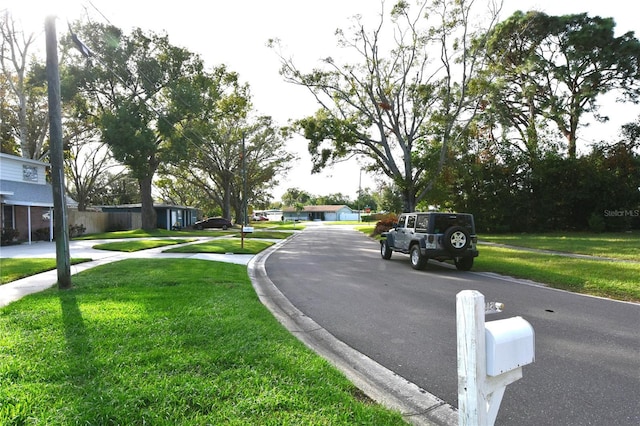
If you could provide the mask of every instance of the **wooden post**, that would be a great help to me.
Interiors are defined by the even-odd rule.
[[[54,215],[56,250],[56,257],[58,284],[59,289],[67,289],[71,287],[70,261],[69,250],[69,232],[67,222],[64,179],[63,139],[62,132],[60,85],[55,17],[49,16],[45,21],[46,53],[46,70],[48,86],[48,101],[50,125],[50,146],[52,187],[54,206]]]
[[[531,328],[531,346],[530,359],[518,360],[516,365],[509,365],[509,370],[495,376],[487,376],[487,349],[485,315],[501,311],[503,303],[492,302],[486,305],[484,297],[480,292],[473,290],[464,290],[456,295],[458,398],[459,408],[458,412],[459,426],[485,426],[494,425],[506,386],[522,378],[522,369],[521,365],[533,361],[533,332]],[[515,318],[501,321],[509,321],[513,324]],[[522,341],[514,340],[521,345]],[[521,349],[514,352],[520,353]]]
[[[485,311],[484,297],[480,292],[473,290],[464,290],[456,295],[457,335],[458,406],[459,426],[487,425],[487,411],[486,402],[483,396],[483,386],[486,375],[486,358],[484,321]]]

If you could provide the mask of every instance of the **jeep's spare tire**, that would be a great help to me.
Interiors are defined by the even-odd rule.
[[[444,234],[443,243],[445,247],[449,252],[454,253],[460,253],[467,249],[470,245],[470,235],[468,231],[464,228],[459,226],[454,226],[447,229]]]

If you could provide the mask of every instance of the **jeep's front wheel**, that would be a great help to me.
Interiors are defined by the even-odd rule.
[[[443,242],[446,249],[451,253],[461,253],[469,247],[470,243],[470,235],[468,231],[462,227],[458,226],[453,226],[445,231]]]
[[[421,255],[420,250],[418,244],[411,245],[410,254],[410,260],[412,268],[417,270],[421,270],[425,268],[427,262],[427,258]]]
[[[381,241],[380,249],[381,257],[386,260],[390,259],[392,255],[392,250],[389,248],[388,243],[385,239]]]

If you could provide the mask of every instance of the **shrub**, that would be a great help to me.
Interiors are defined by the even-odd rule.
[[[17,239],[19,235],[19,231],[15,229],[11,228],[3,228],[2,231],[0,240],[0,244],[3,245],[8,245],[13,243]]]
[[[380,235],[381,233],[389,231],[396,224],[398,219],[396,214],[392,213],[385,215],[378,221],[374,230],[372,236]]]
[[[605,221],[602,215],[596,213],[592,213],[588,220],[588,224],[589,228],[592,232],[600,233],[605,231],[606,226]]]
[[[70,225],[69,228],[69,235],[71,238],[81,236],[86,230],[85,226],[83,224],[77,225]]]
[[[383,218],[389,214],[381,213],[373,213],[373,214],[362,216],[362,222],[376,222],[380,220],[385,219]]]
[[[34,231],[34,239],[37,240],[44,241],[48,241],[49,239],[50,233],[50,229],[47,227],[42,227],[44,228],[39,228]]]

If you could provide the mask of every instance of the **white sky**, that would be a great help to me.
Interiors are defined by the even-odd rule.
[[[210,68],[223,63],[231,70],[239,73],[241,80],[249,83],[258,114],[270,115],[282,126],[290,119],[301,118],[314,112],[318,107],[306,89],[285,83],[279,74],[279,61],[275,53],[265,45],[270,38],[279,38],[287,52],[304,71],[318,63],[318,59],[338,54],[334,33],[337,28],[348,29],[350,17],[356,14],[374,18],[380,13],[380,0],[215,0],[205,1],[185,0],[179,1],[151,0],[0,0],[0,10],[7,8],[32,31],[40,33],[46,15],[54,13],[61,18],[58,22],[58,31],[66,31],[66,19],[73,20],[83,15],[86,8],[93,20],[114,25],[127,31],[134,27],[157,32],[166,31],[173,44],[185,47],[203,57]],[[273,192],[274,200],[278,200],[286,188],[297,187],[316,195],[325,195],[340,192],[355,199],[359,183],[359,166],[354,162],[334,167],[316,175],[310,175],[311,165],[304,138],[298,137],[288,142],[288,149],[301,157],[294,168]],[[618,32],[634,31],[640,38],[640,25],[629,0],[505,0],[501,17],[506,18],[516,10],[537,9],[551,15],[587,12],[591,16],[614,17]],[[593,141],[617,135],[620,125],[634,120],[640,113],[640,106],[629,106],[601,111],[612,118],[607,125],[593,126],[579,135],[586,141]],[[362,173],[362,188],[375,188],[373,177]],[[394,0],[386,0],[388,10]],[[44,38],[41,34],[40,39],[44,47]]]

